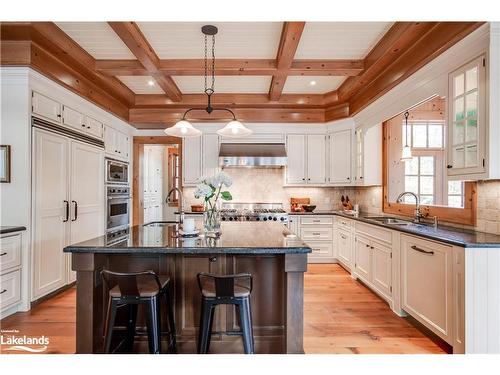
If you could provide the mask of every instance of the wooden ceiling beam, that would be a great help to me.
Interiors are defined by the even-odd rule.
[[[274,101],[278,100],[282,93],[286,81],[288,68],[290,70],[305,24],[305,22],[284,22],[276,59],[276,64],[278,71],[273,76],[269,92],[269,96],[270,100]]]
[[[323,76],[358,76],[364,69],[364,60],[293,60],[293,61],[287,75],[300,75]]]
[[[147,40],[144,36],[135,22],[108,22],[111,27],[149,73],[169,97],[173,101],[178,101],[182,100],[182,94],[172,78],[159,70],[160,66],[160,60]]]

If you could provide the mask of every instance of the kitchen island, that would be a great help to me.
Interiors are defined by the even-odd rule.
[[[111,240],[104,236],[66,247],[64,251],[72,254],[72,268],[77,274],[76,353],[102,353],[104,324],[108,292],[102,282],[100,272],[104,269],[120,272],[133,272],[151,270],[170,277],[174,308],[179,353],[196,353],[196,344],[200,313],[201,297],[195,276],[200,272],[208,272],[221,275],[247,272],[253,275],[254,285],[251,297],[253,326],[256,353],[303,353],[303,277],[307,267],[307,254],[312,250],[282,224],[271,222],[223,222],[222,227],[222,236],[216,239],[202,236],[195,238],[182,238],[178,236],[178,226],[174,223],[155,223],[148,225],[131,227],[125,237]],[[219,334],[223,331],[239,331],[237,315],[233,306],[220,306],[216,309],[213,331],[217,333],[212,336],[211,353],[243,353],[241,336]],[[118,314],[115,327],[118,339],[125,325],[126,316]],[[137,337],[137,350],[147,352],[147,342],[145,337]],[[140,331],[144,324],[140,312],[137,327]]]

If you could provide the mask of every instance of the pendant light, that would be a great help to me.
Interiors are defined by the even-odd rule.
[[[185,111],[181,120],[171,127],[164,130],[165,134],[184,138],[201,136],[202,132],[194,127],[186,118],[187,114],[193,111],[206,111],[209,115],[215,110],[229,112],[232,118],[230,122],[223,128],[217,131],[218,135],[230,137],[243,137],[252,134],[251,130],[245,127],[243,123],[237,120],[233,111],[227,108],[214,108],[211,104],[211,97],[215,91],[215,36],[218,31],[218,27],[211,25],[205,25],[200,29],[204,35],[205,50],[204,61],[204,75],[205,89],[204,91],[207,96],[207,106],[204,108],[191,108]],[[208,48],[208,37],[212,36],[211,59],[211,68],[208,67],[208,58],[207,54]],[[211,70],[211,83],[209,87],[208,82],[208,71]]]
[[[412,155],[411,148],[408,144],[408,121],[409,113],[407,110],[404,114],[405,120],[405,145],[402,150],[402,155],[400,160],[406,162],[404,161],[409,161],[413,159]]]

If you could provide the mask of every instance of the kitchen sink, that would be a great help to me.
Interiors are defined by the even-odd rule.
[[[365,217],[365,219],[369,220],[373,220],[384,224],[393,225],[416,225],[412,221],[399,219],[398,218],[381,216],[375,216],[371,217]]]

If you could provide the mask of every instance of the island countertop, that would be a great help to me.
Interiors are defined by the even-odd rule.
[[[222,222],[222,235],[218,238],[210,238],[202,235],[192,238],[183,238],[178,236],[178,226],[174,223],[153,223],[145,225],[132,226],[126,240],[109,242],[106,236],[102,236],[66,247],[63,252],[76,253],[97,253],[120,254],[130,253],[135,254],[147,253],[170,254],[252,254],[256,255],[271,254],[289,254],[310,253],[312,249],[280,223],[258,222]]]

